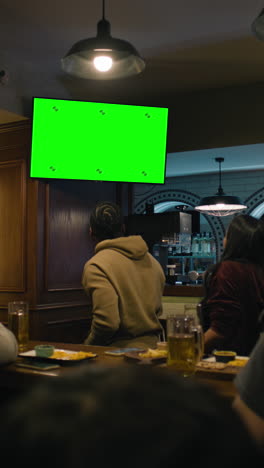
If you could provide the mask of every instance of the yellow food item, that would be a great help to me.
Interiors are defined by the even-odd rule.
[[[154,358],[163,357],[167,357],[167,353],[168,354],[167,350],[157,349],[153,349],[149,348],[146,352],[140,353],[139,352],[139,357],[144,358]]]
[[[71,352],[73,353],[57,350],[55,350],[53,354],[49,357],[52,359],[74,360],[79,360],[84,359],[90,357],[94,357],[97,355],[96,354],[89,352],[85,352],[81,351],[77,352]]]
[[[196,367],[206,369],[214,369],[221,370],[227,367],[227,363],[213,362],[203,361],[201,361],[197,363]]]
[[[228,366],[232,366],[241,367],[245,366],[248,361],[248,359],[240,359],[238,358],[234,360],[228,362]]]

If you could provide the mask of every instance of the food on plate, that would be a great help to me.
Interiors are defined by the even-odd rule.
[[[232,360],[228,362],[228,366],[243,367],[245,366],[248,361],[248,358],[245,358],[241,359],[237,358],[234,360]]]
[[[197,363],[196,367],[206,369],[214,369],[221,370],[227,367],[227,363],[218,362],[200,361],[201,362]]]
[[[91,352],[85,352],[81,351],[77,352],[68,352],[61,350],[55,350],[53,354],[49,357],[52,359],[72,360],[80,360],[96,356],[97,355]]]
[[[146,351],[141,353],[140,352],[138,356],[141,358],[148,359],[156,358],[167,357],[168,352],[167,351],[166,349],[152,349],[150,348]]]

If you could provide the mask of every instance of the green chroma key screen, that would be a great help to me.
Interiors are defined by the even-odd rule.
[[[52,99],[34,97],[33,102],[33,119],[30,176],[37,178],[70,179],[161,184],[165,183],[168,108],[117,104]]]

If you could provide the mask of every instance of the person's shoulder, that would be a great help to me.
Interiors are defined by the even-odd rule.
[[[245,268],[244,271],[242,266],[246,264],[240,264],[239,262],[230,260],[224,260],[219,263],[219,264],[217,268],[213,273],[211,278],[213,282],[222,282],[226,283],[226,281],[232,282],[232,284],[236,284],[240,282],[243,277],[247,275],[247,271]]]
[[[236,262],[235,262],[228,260],[224,260],[220,262],[219,263],[217,268],[215,271],[215,275],[219,276],[224,275],[225,275],[231,272],[236,271],[237,267]]]
[[[241,262],[234,260],[225,260],[221,262],[217,271],[220,273],[231,273],[247,271],[250,267],[250,269],[252,268],[251,264],[249,264],[245,262]]]
[[[151,264],[151,268],[153,268],[158,272],[159,272],[164,281],[165,281],[165,274],[163,269],[159,261],[149,252],[147,252],[146,255],[150,260]]]

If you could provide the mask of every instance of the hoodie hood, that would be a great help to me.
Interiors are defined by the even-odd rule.
[[[120,253],[129,258],[137,260],[141,259],[145,256],[148,251],[148,247],[146,243],[141,236],[137,235],[132,236],[122,237],[113,239],[109,239],[102,241],[97,244],[95,250],[95,254],[105,249],[111,249],[116,251]]]

